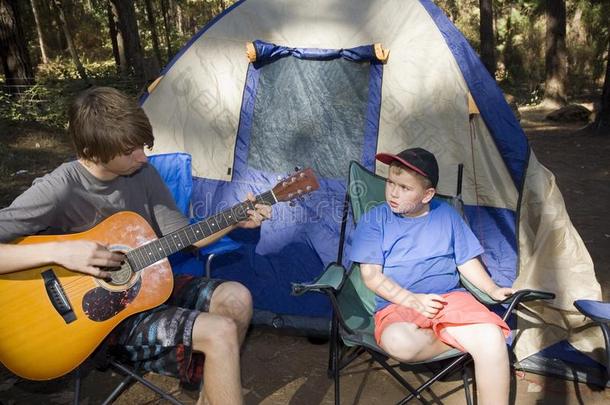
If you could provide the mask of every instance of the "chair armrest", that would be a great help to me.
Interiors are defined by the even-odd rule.
[[[297,296],[311,291],[322,292],[332,291],[335,292],[339,290],[346,276],[346,270],[342,265],[335,263],[331,263],[326,268],[322,274],[315,280],[311,282],[297,283],[292,283],[292,295]]]
[[[227,236],[223,236],[223,237],[214,242],[202,247],[198,249],[198,255],[199,257],[211,254],[221,254],[230,252],[235,250],[241,247],[243,245],[240,243],[235,241]]]
[[[594,321],[601,324],[606,323],[610,323],[610,302],[608,302],[582,299],[574,301],[574,305],[580,312]]]
[[[503,320],[507,321],[506,320],[512,311],[518,304],[522,302],[538,300],[542,299],[549,300],[555,298],[555,293],[538,290],[525,289],[516,291],[513,295],[501,301],[497,302],[499,304],[508,304]]]

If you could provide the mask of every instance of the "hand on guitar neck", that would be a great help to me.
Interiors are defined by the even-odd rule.
[[[264,204],[258,203],[254,205],[255,209],[251,209],[247,211],[249,216],[248,220],[242,221],[237,224],[238,227],[245,228],[256,228],[260,226],[264,220],[271,218],[271,206]],[[256,202],[255,196],[250,192],[247,194],[247,199],[252,202]]]

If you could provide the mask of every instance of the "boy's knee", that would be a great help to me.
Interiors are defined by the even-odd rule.
[[[504,356],[507,352],[506,340],[502,330],[500,327],[494,324],[481,324],[477,329],[474,339],[474,351],[483,353],[487,356]]]
[[[229,281],[218,286],[212,297],[210,308],[212,313],[216,309],[221,309],[221,312],[231,314],[236,319],[250,318],[252,314],[252,297],[250,291],[240,283]]]
[[[239,346],[238,339],[238,328],[236,322],[231,318],[223,316],[215,316],[211,317],[206,314],[204,316],[200,315],[196,321],[197,326],[193,328],[193,348],[198,351],[201,351],[208,355],[212,353],[225,353],[226,351],[237,350]]]
[[[390,326],[384,330],[381,336],[381,347],[390,355],[395,358],[405,361],[410,361],[418,358],[419,353],[423,350],[421,340],[414,336],[413,337],[414,329],[412,332],[409,328],[401,327],[403,328]]]

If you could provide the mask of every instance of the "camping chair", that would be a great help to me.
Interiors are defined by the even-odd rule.
[[[328,373],[333,376],[335,387],[335,404],[340,404],[340,371],[363,353],[367,353],[396,379],[409,393],[399,404],[403,404],[416,397],[423,403],[428,403],[421,395],[430,385],[448,374],[461,368],[467,404],[473,404],[468,384],[469,377],[466,365],[472,360],[469,354],[452,349],[430,360],[414,363],[401,363],[401,368],[412,369],[422,365],[440,364],[442,368],[417,388],[412,387],[388,362],[390,356],[376,344],[374,337],[374,293],[365,286],[360,274],[359,263],[354,263],[348,271],[342,266],[343,244],[345,238],[347,218],[351,204],[354,223],[358,222],[364,213],[384,200],[385,179],[375,175],[353,160],[349,167],[349,175],[342,222],[337,262],[331,263],[317,280],[311,283],[293,284],[293,293],[298,295],[311,291],[321,292],[327,294],[333,307]],[[553,299],[555,294],[530,290],[522,290],[500,303],[475,288],[467,280],[462,279],[463,284],[485,305],[502,304],[506,307],[503,318],[505,321],[513,310],[520,302],[538,299]],[[437,196],[435,198],[449,199],[452,206],[461,209],[461,198]],[[461,192],[461,168],[458,174],[458,197]]]
[[[606,363],[607,381],[610,381],[610,302],[606,302],[590,300],[576,300],[573,305],[583,314],[600,326],[604,338],[606,349]]]

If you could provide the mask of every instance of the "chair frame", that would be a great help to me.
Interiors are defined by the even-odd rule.
[[[589,305],[600,305],[609,306],[609,302],[590,300],[574,300],[574,306],[585,316],[593,321],[592,325],[596,325],[600,327],[604,339],[606,356],[606,385],[610,380],[610,318],[602,314],[596,313],[590,309]]]
[[[147,388],[157,394],[163,399],[175,405],[182,405],[184,404],[153,383],[146,379],[137,371],[137,366],[135,369],[131,369],[123,364],[110,357],[107,364],[117,370],[125,376],[124,378],[105,399],[102,403],[102,405],[108,405],[114,402],[132,383],[137,382],[141,383]],[[74,395],[73,405],[80,405],[80,395],[82,379],[81,366],[75,370]]]
[[[410,393],[398,403],[405,404],[415,398],[423,404],[429,403],[420,395],[435,382],[453,372],[461,368],[467,405],[471,405],[473,401],[468,382],[470,378],[468,366],[472,361],[471,355],[454,349],[427,361],[408,363],[398,362],[408,368],[417,365],[447,360],[448,364],[426,381],[416,388],[410,385],[388,362],[391,357],[377,345],[372,345],[358,338],[358,332],[349,327],[342,313],[339,303],[338,297],[355,267],[353,264],[349,271],[342,265],[343,257],[343,248],[345,237],[347,220],[351,204],[350,191],[350,186],[352,179],[352,169],[354,165],[374,176],[379,177],[369,171],[357,162],[351,161],[349,175],[344,203],[337,261],[328,265],[320,277],[311,283],[294,283],[292,291],[296,296],[311,291],[324,293],[328,296],[333,308],[331,326],[328,368],[328,375],[334,379],[335,404],[340,404],[340,372],[363,353],[367,353],[386,370]],[[505,322],[516,307],[522,302],[541,299],[553,299],[555,295],[549,292],[525,289],[517,292],[503,301],[497,302],[490,297],[475,288],[471,293],[485,304],[501,304],[507,306],[502,318]],[[461,202],[461,164],[458,170],[458,180],[457,195]],[[462,277],[462,281],[468,289],[475,287]],[[346,340],[353,342],[360,340],[361,344],[345,345]],[[508,346],[512,355],[514,341]]]

